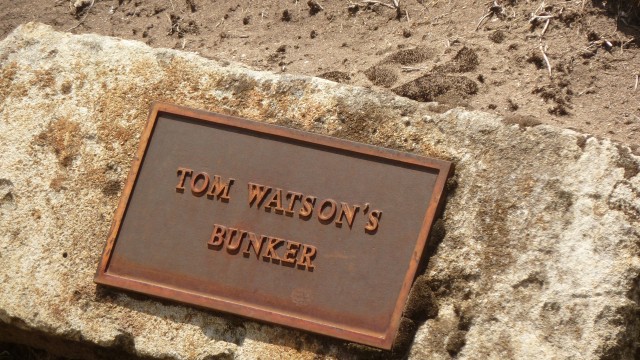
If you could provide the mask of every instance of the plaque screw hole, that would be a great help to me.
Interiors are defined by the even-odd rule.
[[[64,257],[62,258],[67,258],[68,257],[68,253],[67,252],[63,252],[62,256]]]

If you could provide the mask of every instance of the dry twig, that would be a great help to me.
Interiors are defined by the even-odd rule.
[[[403,72],[407,72],[420,71],[427,70],[426,68],[412,67],[406,66],[402,66],[401,68]]]
[[[551,18],[548,18],[546,21],[544,26],[540,35],[540,37],[544,36],[545,33],[549,25]]]
[[[365,0],[360,3],[363,5],[379,5],[387,7],[396,10],[396,14],[397,14],[396,18],[399,20],[401,19],[403,15],[406,16],[407,21],[411,21],[407,10],[402,10],[399,4],[399,0],[392,0],[392,4],[389,4],[381,1],[373,0]]]
[[[542,44],[540,46],[540,50],[542,54],[544,60],[546,64],[549,74],[550,78],[552,74],[552,69],[548,58],[546,54],[546,51],[548,47],[547,45],[544,46],[544,48]]]
[[[635,77],[635,82],[634,91],[637,91],[639,83],[639,76],[637,73]]]
[[[544,10],[545,5],[545,1],[543,0],[532,14],[534,16],[539,13],[543,8]]]
[[[620,48],[620,52],[623,53],[624,53],[624,48],[632,42],[635,41],[635,38],[631,38],[630,40],[623,42],[621,42]]]
[[[589,94],[594,92],[595,88],[593,87],[589,87],[584,90],[578,93],[578,96],[582,96],[584,94]]]
[[[68,32],[78,27],[83,24],[87,17],[89,13],[95,2],[95,0],[92,0],[90,4],[85,11],[83,16],[81,20],[74,26],[66,30]]]
[[[547,30],[549,26],[551,19],[558,17],[556,14],[553,14],[546,10],[546,4],[543,0],[535,11],[531,13],[531,17],[528,22],[535,25],[540,21],[544,21],[544,25],[539,37],[542,38]],[[563,12],[564,8],[560,8],[559,15]]]
[[[401,9],[399,4],[399,0],[392,0],[392,3],[393,7],[396,11],[396,19],[399,20],[401,19],[403,14],[403,10]],[[407,22],[410,21],[408,13],[405,9],[404,14],[407,18]]]
[[[167,36],[170,36],[174,34],[175,33],[179,33],[180,31],[178,22],[176,21],[174,25],[174,22],[169,14],[165,13],[166,16],[170,24],[170,28],[168,34],[167,32]]]
[[[474,31],[477,31],[486,20],[493,16],[496,16],[500,18],[504,18],[504,11],[503,7],[498,4],[496,0],[494,0],[487,13],[481,17]]]
[[[483,15],[479,21],[475,29],[475,31],[479,31],[478,30],[482,24],[484,20],[488,19],[492,14],[491,12],[487,13],[488,14]]]
[[[439,20],[443,18],[448,15],[450,15],[450,12],[446,12],[448,13],[441,14],[427,21],[427,23],[429,23],[432,25],[437,25]]]
[[[538,15],[532,14],[532,16],[530,20],[528,21],[531,23],[537,20],[541,20],[550,19],[555,17],[555,15]]]
[[[366,0],[362,2],[362,4],[369,5],[380,5],[391,8],[391,9],[395,9],[397,8],[393,6],[395,5],[388,4],[380,1],[372,0]]]

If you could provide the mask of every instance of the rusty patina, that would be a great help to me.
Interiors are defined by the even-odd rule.
[[[423,252],[451,165],[447,162],[253,121],[156,102],[152,109],[116,213],[95,280],[98,283],[318,333],[386,349],[391,348],[400,323],[403,308]]]

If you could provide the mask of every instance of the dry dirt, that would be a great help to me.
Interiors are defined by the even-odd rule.
[[[321,0],[304,1],[124,0],[78,0],[22,1],[0,0],[0,38],[4,37],[18,25],[32,20],[47,23],[59,30],[81,33],[95,33],[142,41],[154,47],[167,47],[197,52],[206,57],[240,62],[256,69],[324,77],[330,80],[389,91],[421,101],[439,101],[442,111],[456,105],[496,113],[512,118],[513,122],[548,123],[618,140],[635,148],[640,144],[640,51],[640,24],[637,17],[637,0],[587,1],[524,1],[400,0],[396,9],[392,0],[353,2]]]

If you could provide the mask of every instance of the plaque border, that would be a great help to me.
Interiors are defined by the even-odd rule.
[[[446,180],[453,171],[453,164],[447,161],[428,158],[398,151],[283,127],[181,106],[164,102],[153,102],[142,134],[137,152],[134,158],[113,219],[94,280],[98,284],[120,288],[199,307],[272,323],[389,350],[392,346],[398,331],[403,311],[427,242],[431,226],[440,206]],[[241,302],[218,298],[214,295],[207,295],[174,288],[161,284],[112,274],[108,272],[109,264],[134,187],[158,118],[163,113],[183,116],[197,121],[220,124],[228,127],[242,129],[264,134],[271,137],[292,139],[302,143],[311,144],[403,163],[438,171],[431,197],[401,289],[393,311],[390,324],[383,336],[346,326],[341,327],[311,319],[302,318],[258,306],[250,306]]]

